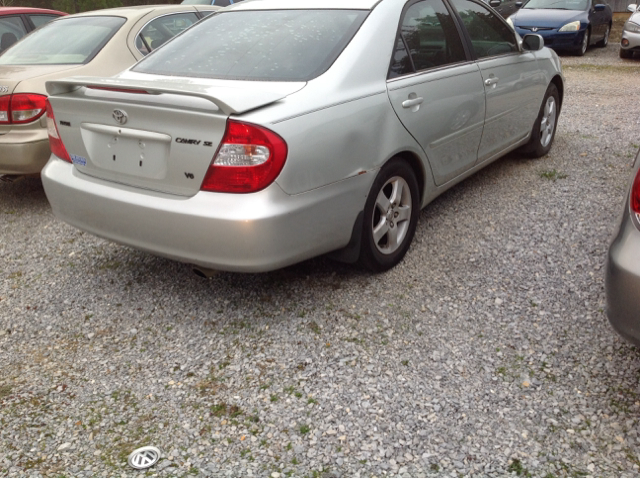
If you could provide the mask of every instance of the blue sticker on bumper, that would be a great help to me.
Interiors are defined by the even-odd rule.
[[[71,154],[73,155],[70,155],[73,165],[74,164],[82,166],[86,166],[87,161],[86,158]]]

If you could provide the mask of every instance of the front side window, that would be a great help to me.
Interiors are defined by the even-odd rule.
[[[26,29],[22,20],[19,16],[6,16],[0,18],[0,51],[3,51],[12,45],[26,34]]]
[[[235,11],[225,12],[205,19],[161,49],[145,58],[134,67],[132,71],[162,75],[237,80],[291,81],[308,81],[327,70],[346,46],[366,17],[367,12],[359,10],[274,10],[270,11]]]
[[[389,76],[391,78],[432,68],[464,61],[466,57],[459,34],[449,12],[441,0],[424,0],[411,5],[404,13]]]
[[[482,58],[506,54],[519,51],[516,40],[515,33],[502,21],[492,12],[482,5],[466,0],[451,0],[457,10],[470,37],[475,53],[478,58]]]
[[[13,48],[0,55],[0,65],[27,65],[58,64],[83,64],[89,62],[102,48],[125,22],[124,18],[120,17],[98,16],[92,17],[85,17],[64,18],[46,25],[27,36]]]
[[[194,12],[186,12],[159,17],[147,24],[140,32],[136,38],[136,46],[139,51],[146,55],[151,51],[156,49],[168,40],[188,28],[199,20],[197,16]]]

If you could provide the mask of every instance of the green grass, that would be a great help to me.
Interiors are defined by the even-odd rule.
[[[563,179],[567,178],[568,175],[557,171],[558,170],[555,169],[551,170],[545,170],[540,173],[540,177],[554,182],[558,180],[559,179]]]
[[[521,461],[517,458],[512,460],[512,463],[508,465],[507,471],[511,473],[515,473],[518,477],[531,477],[531,475],[527,469],[523,466]]]
[[[299,426],[299,428],[300,434],[304,435],[308,433],[310,430],[310,426],[306,425],[307,424],[303,424]]]

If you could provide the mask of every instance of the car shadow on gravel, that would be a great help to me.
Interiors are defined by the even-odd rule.
[[[50,209],[41,181],[39,177],[20,177],[10,181],[6,181],[0,180],[0,214],[6,209],[18,209],[26,212],[30,211],[34,208],[40,208],[45,207]]]

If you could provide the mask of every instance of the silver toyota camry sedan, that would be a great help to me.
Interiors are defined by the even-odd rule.
[[[235,4],[179,35],[129,69],[112,78],[77,77],[47,82],[49,101],[47,116],[52,155],[41,176],[55,215],[74,226],[122,244],[204,268],[245,272],[269,271],[330,251],[337,259],[359,263],[375,271],[385,271],[400,262],[410,246],[421,208],[462,179],[518,147],[532,156],[544,156],[551,148],[565,88],[559,59],[536,34],[520,38],[494,10],[477,0],[263,0]]]

